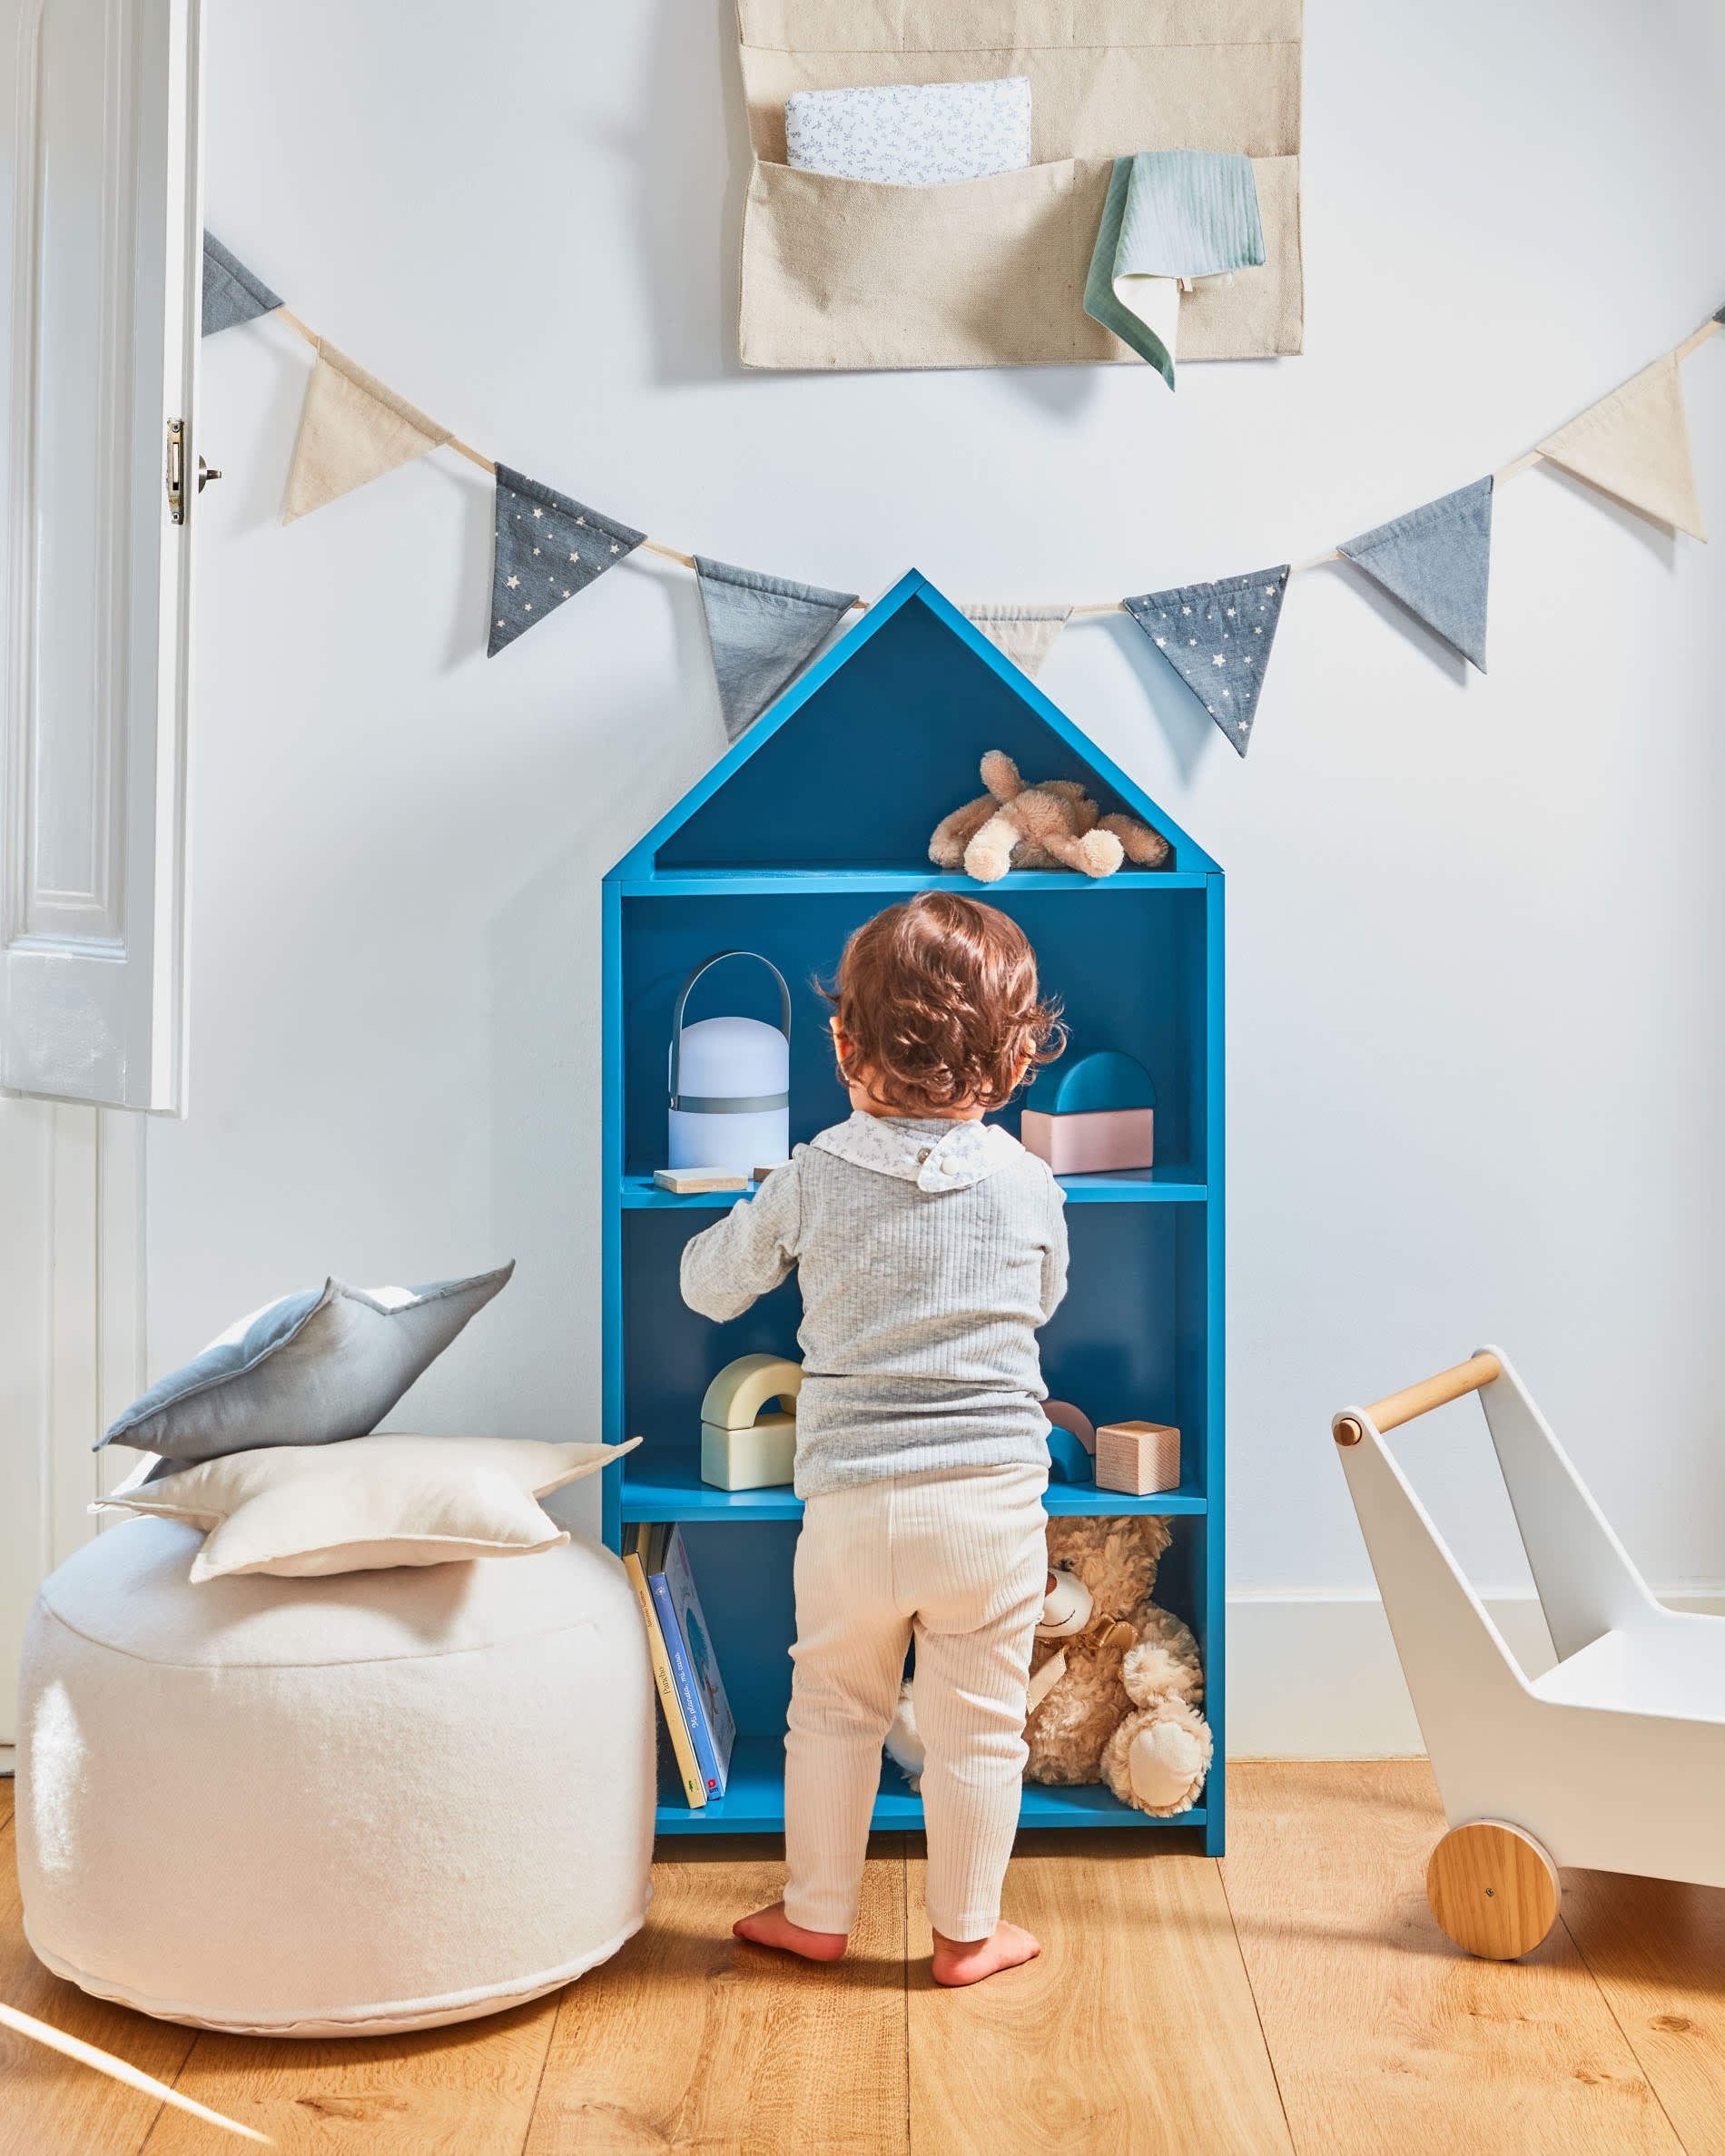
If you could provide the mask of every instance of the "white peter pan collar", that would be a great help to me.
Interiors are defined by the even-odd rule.
[[[844,1123],[819,1133],[810,1144],[852,1164],[914,1184],[928,1194],[969,1189],[1024,1155],[1021,1147],[1002,1127],[984,1123],[940,1121],[924,1118],[882,1118],[857,1111]]]

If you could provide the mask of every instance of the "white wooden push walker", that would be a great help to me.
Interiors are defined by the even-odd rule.
[[[1725,1886],[1725,1619],[1673,1612],[1655,1600],[1504,1355],[1487,1348],[1464,1363],[1368,1407],[1344,1409],[1331,1425],[1450,1824],[1427,1868],[1427,1895],[1438,1924],[1457,1944],[1481,1957],[1513,1959],[1538,1945],[1557,1917],[1560,1865]],[[1479,1394],[1559,1661],[1546,1676],[1529,1681],[1383,1441],[1386,1432],[1471,1391]]]

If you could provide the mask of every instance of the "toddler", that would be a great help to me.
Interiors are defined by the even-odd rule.
[[[733,1320],[797,1267],[803,1308],[794,1489],[805,1503],[794,1568],[797,1630],[786,1748],[785,1899],[737,1923],[738,1935],[822,1961],[841,1957],[855,1918],[870,1820],[908,1646],[914,1638],[934,1977],[946,1985],[973,1983],[1040,1952],[1030,1933],[999,1920],[1000,1889],[1020,1811],[1030,1656],[1045,1590],[1046,1393],[1034,1335],[1062,1299],[1068,1262],[1062,1194],[1047,1167],[982,1116],[1006,1102],[1059,1029],[1038,989],[1034,952],[1020,928],[999,911],[951,893],[927,893],[882,911],[852,935],[840,965],[831,1031],[854,1113],[794,1152],[754,1196],[685,1245],[680,1274],[684,1300],[713,1320]]]

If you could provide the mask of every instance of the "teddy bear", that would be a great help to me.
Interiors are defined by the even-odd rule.
[[[1120,1802],[1158,1816],[1184,1811],[1196,1802],[1213,1754],[1212,1734],[1200,1710],[1205,1680],[1198,1644],[1187,1624],[1150,1599],[1159,1559],[1171,1539],[1167,1521],[1154,1516],[1078,1515],[1049,1520],[1049,1563],[1059,1582],[1065,1575],[1077,1582],[1089,1606],[1087,1623],[1069,1637],[1039,1638],[1033,1649],[1026,1779],[1045,1784],[1105,1783]]]
[[[1201,1712],[1203,1673],[1197,1641],[1185,1623],[1150,1600],[1158,1559],[1171,1539],[1166,1521],[1157,1517],[1075,1516],[1049,1521],[1049,1560],[1058,1585],[1049,1605],[1068,1613],[1060,1622],[1040,1626],[1032,1658],[1026,1779],[1053,1786],[1104,1782],[1120,1802],[1155,1816],[1171,1816],[1195,1805],[1212,1758],[1213,1738]],[[884,1746],[915,1790],[925,1759],[915,1725],[913,1683],[906,1680]]]
[[[1011,757],[992,750],[981,759],[981,774],[988,793],[942,819],[930,841],[930,859],[941,868],[963,871],[981,882],[997,881],[1010,869],[1074,869],[1096,878],[1113,874],[1127,858],[1146,868],[1158,868],[1170,854],[1168,841],[1138,820],[1119,812],[1103,815],[1078,782],[1056,779],[1026,787]]]

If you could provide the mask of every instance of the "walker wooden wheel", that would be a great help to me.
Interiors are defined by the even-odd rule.
[[[1448,1831],[1435,1847],[1427,1866],[1426,1891],[1432,1913],[1445,1934],[1463,1950],[1484,1959],[1509,1960],[1528,1954],[1544,1939],[1556,1919],[1561,1891],[1556,1867],[1543,1847],[1527,1832],[1505,1821],[1475,1821]]]

